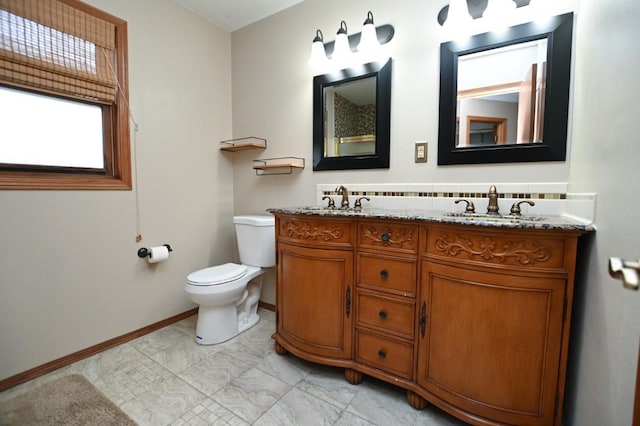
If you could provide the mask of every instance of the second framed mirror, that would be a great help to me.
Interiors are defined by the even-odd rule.
[[[313,171],[334,170],[384,168],[389,168],[391,68],[391,59],[384,63],[371,63],[315,77],[313,83]]]

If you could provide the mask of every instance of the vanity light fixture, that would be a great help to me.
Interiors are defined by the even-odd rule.
[[[363,29],[361,35],[360,41],[357,47],[358,52],[366,55],[370,54],[374,54],[380,47],[380,43],[378,39],[375,26],[374,27],[373,15],[371,11],[369,11],[363,25]]]
[[[472,23],[473,19],[469,13],[467,2],[467,0],[451,0],[446,21],[441,25],[448,30],[453,31],[464,28]]]
[[[489,21],[488,25],[495,29],[506,27],[510,16],[516,8],[516,4],[511,0],[488,0],[487,7],[482,15],[483,19]]]
[[[456,22],[462,21],[463,24],[469,24],[480,18],[487,18],[487,21],[506,23],[514,13],[515,10],[525,6],[534,7],[535,0],[450,0],[450,4],[442,8],[437,17],[439,24],[447,28],[454,27],[465,28]],[[449,21],[453,19],[453,26]]]
[[[369,10],[361,33],[348,35],[347,30],[347,25],[345,21],[341,21],[339,29],[337,33],[335,42],[324,42],[322,32],[317,29],[315,38],[313,39],[312,50],[309,62],[312,66],[321,66],[332,63],[338,66],[348,66],[349,61],[352,61],[356,55],[365,62],[371,62],[381,49],[381,46],[389,42],[393,37],[395,31],[393,26],[389,24],[375,27],[373,19],[373,14]]]
[[[313,39],[311,55],[310,54],[309,64],[312,66],[321,66],[325,64],[328,59],[326,55],[322,32],[318,28],[315,38]]]
[[[347,31],[347,26],[345,21],[341,21],[339,30],[337,31],[335,43],[333,52],[332,56],[332,60],[339,64],[346,64],[349,62],[353,55],[349,42]]]

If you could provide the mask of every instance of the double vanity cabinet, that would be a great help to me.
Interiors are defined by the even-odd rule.
[[[270,209],[276,218],[277,284],[275,349],[281,355],[289,353],[309,361],[345,368],[346,381],[357,385],[365,374],[405,388],[410,405],[420,410],[430,403],[473,425],[561,425],[578,237],[588,230],[583,226],[496,222],[469,222],[459,218],[427,217],[285,209]]]

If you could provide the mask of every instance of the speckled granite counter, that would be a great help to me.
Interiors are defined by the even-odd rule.
[[[331,217],[371,218],[378,219],[409,220],[437,223],[456,224],[467,226],[478,226],[499,228],[526,229],[590,232],[595,230],[594,226],[566,216],[552,216],[542,215],[533,217],[525,216],[518,218],[511,216],[488,217],[482,214],[468,215],[454,215],[450,212],[422,210],[372,209],[366,208],[359,210],[350,209],[346,210],[340,209],[330,209],[319,207],[284,207],[280,208],[270,208],[266,210],[271,213]]]

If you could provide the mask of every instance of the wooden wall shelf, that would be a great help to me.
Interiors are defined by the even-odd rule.
[[[251,149],[266,149],[267,144],[267,140],[263,138],[253,137],[247,137],[243,138],[240,138],[222,141],[220,142],[221,146],[221,150],[234,152],[239,151]]]
[[[291,174],[294,169],[304,169],[305,165],[305,159],[298,157],[280,157],[276,158],[266,158],[253,160],[255,164],[252,169],[256,170],[256,175],[266,175],[287,174]]]

